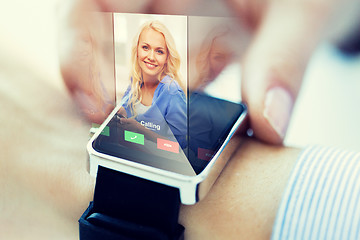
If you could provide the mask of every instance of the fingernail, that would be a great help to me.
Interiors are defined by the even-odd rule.
[[[265,103],[264,116],[268,121],[273,128],[282,139],[285,137],[286,131],[289,123],[294,102],[292,97],[288,91],[281,87],[272,87],[267,93],[265,99]]]

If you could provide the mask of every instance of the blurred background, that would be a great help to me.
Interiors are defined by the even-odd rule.
[[[347,149],[360,150],[360,62],[360,55],[346,55],[341,52],[329,42],[324,42],[318,48],[312,57],[305,75],[303,86],[299,96],[285,141],[286,145],[302,147],[311,144],[318,144],[343,147]],[[40,71],[48,76],[47,81],[55,87],[63,90],[65,87],[62,81],[59,69],[58,52],[58,6],[62,2],[58,0],[6,1],[2,0],[0,11],[0,57],[7,59],[20,59],[28,66],[27,70],[35,73]],[[0,64],[0,81],[12,81],[4,78],[3,71],[21,71],[25,69],[5,69]]]

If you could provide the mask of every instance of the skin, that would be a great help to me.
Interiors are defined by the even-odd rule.
[[[62,77],[55,74],[50,78],[32,70],[31,66],[21,62],[21,58],[14,58],[6,54],[6,49],[1,49],[3,56],[0,63],[4,70],[1,75],[12,81],[0,81],[0,101],[4,103],[0,117],[2,132],[0,136],[2,147],[2,156],[0,160],[0,206],[0,230],[2,239],[78,239],[78,219],[92,198],[94,180],[86,172],[86,155],[84,148],[88,138],[88,126],[74,105],[74,99],[81,108],[81,112],[86,113],[90,105],[80,102],[74,95],[75,90],[83,92],[86,84],[77,84],[78,79],[87,79],[79,67],[78,72],[69,70],[71,63],[78,64],[73,58],[62,60]],[[235,143],[235,149],[240,149],[233,157],[207,197],[203,202],[191,207],[185,206],[181,209],[180,222],[186,226],[186,238],[191,239],[215,239],[222,234],[228,234],[228,239],[235,237],[268,239],[276,210],[283,190],[299,150],[270,145],[254,141],[248,141],[245,145],[239,146]],[[239,9],[232,8],[249,21],[249,26],[256,26],[256,36],[244,61],[246,70],[244,81],[249,83],[255,68],[262,74],[254,84],[245,84],[247,92],[255,94],[255,86],[261,86],[259,93],[251,100],[249,95],[245,96],[251,111],[251,123],[254,128],[257,138],[273,143],[279,143],[282,139],[273,132],[262,116],[264,93],[269,86],[276,83],[288,88],[294,92],[293,99],[297,96],[305,64],[312,50],[321,37],[313,34],[324,25],[330,15],[327,6],[335,6],[334,1],[314,1],[292,1],[281,7],[283,1],[270,1],[258,12],[255,7],[258,1],[226,1],[238,5]],[[80,29],[89,23],[73,16],[80,16],[84,9],[131,11],[174,12],[185,11],[186,5],[191,1],[180,1],[166,9],[169,4],[149,4],[153,1],[136,1],[136,6],[131,6],[124,1],[99,1],[79,1],[75,3],[67,23],[68,30]],[[62,88],[57,88],[48,83],[49,79],[56,81],[65,81],[67,87],[72,86],[70,91],[73,101]],[[274,34],[272,30],[284,23],[288,23],[281,34]],[[297,12],[301,17],[297,19],[288,18]],[[76,52],[71,48],[69,56],[77,57]],[[85,119],[95,118],[100,116],[88,114]],[[273,55],[278,56],[276,61],[271,61]],[[23,69],[24,71],[12,71],[12,69]],[[314,36],[303,40],[304,36]],[[208,230],[213,234],[206,236]],[[275,36],[267,41],[271,34]],[[261,58],[260,64],[254,64]],[[280,16],[287,11],[285,17]],[[309,6],[316,6],[313,10]]]
[[[0,62],[7,70],[2,74],[13,81],[0,81],[0,99],[4,107],[0,116],[2,131],[0,138],[3,148],[0,164],[0,206],[0,228],[2,239],[78,239],[78,220],[93,196],[94,180],[87,172],[87,159],[85,147],[89,137],[89,125],[84,122],[64,88],[57,88],[50,84],[48,75],[31,72],[30,67],[17,58],[0,58]],[[256,239],[267,239],[270,234],[276,211],[283,190],[299,150],[271,146],[252,140],[246,140],[244,144],[239,137],[235,137],[220,157],[225,158],[232,158],[205,199],[195,206],[181,206],[179,222],[186,227],[185,239],[237,239],[242,235],[246,240],[250,235]],[[63,80],[55,73],[50,79],[58,83]],[[13,72],[14,66],[25,70]],[[6,91],[9,87],[19,91]]]
[[[75,234],[78,228],[75,219],[79,217],[88,204],[87,202],[92,199],[94,182],[87,172],[85,144],[88,138],[90,124],[84,121],[68,94],[63,87],[55,87],[63,80],[55,72],[48,75],[43,72],[33,71],[31,63],[23,63],[21,59],[7,54],[6,48],[0,50],[5,54],[0,59],[0,63],[4,68],[3,77],[0,82],[0,101],[3,107],[0,119],[2,128],[0,138],[2,153],[0,160],[0,208],[0,230],[2,239],[77,239]],[[16,91],[7,91],[10,89],[16,89]],[[15,68],[23,71],[14,71]]]
[[[228,40],[226,36],[222,37],[218,37],[213,40],[213,44],[212,44],[209,56],[211,76],[210,77],[211,79],[215,79],[227,65],[231,61],[233,56],[232,55],[231,48],[230,50],[227,46],[227,42]]]
[[[78,0],[73,3],[72,11],[69,18],[64,21],[68,27],[64,29],[77,30],[82,29],[92,23],[85,21],[83,17],[79,17],[87,11],[152,13],[183,14],[208,11],[212,15],[225,15],[219,10],[226,9],[225,16],[233,15],[241,22],[252,36],[250,44],[242,58],[242,93],[243,101],[247,103],[250,119],[250,124],[255,136],[262,141],[273,144],[281,144],[286,135],[287,129],[296,100],[301,87],[302,80],[308,61],[319,42],[331,36],[333,23],[341,20],[346,12],[340,10],[351,1],[330,0],[282,1],[277,0],[257,1],[236,0],[214,1],[209,5],[205,0],[174,0],[170,5],[163,1],[142,0],[135,3],[124,1],[102,0]],[[66,83],[71,87],[74,81],[78,81],[76,77],[70,78],[63,74]],[[104,117],[97,112],[87,115],[87,119],[96,119]],[[89,107],[75,98],[83,112],[87,113]],[[74,85],[77,92],[86,92],[86,88],[81,85]],[[275,97],[273,89],[281,91],[282,95],[277,99],[269,101]],[[61,70],[65,73],[68,67],[65,63],[69,60],[63,62]],[[99,101],[89,95],[90,103]],[[99,48],[94,50],[101,53],[103,49]],[[349,23],[344,24],[344,28],[351,23],[351,17]],[[82,76],[80,69],[76,75]],[[107,68],[103,67],[98,71],[103,71]],[[69,54],[75,58],[77,54]],[[288,99],[285,104],[283,99]]]
[[[234,137],[227,149],[228,152],[234,151],[228,163],[218,179],[206,197],[201,201],[195,205],[189,206],[183,206],[181,210],[180,221],[186,228],[185,239],[269,239],[271,234],[273,225],[282,194],[287,182],[299,151],[299,149],[286,148],[267,145],[257,141],[246,139],[244,143],[240,143],[245,140]],[[221,157],[226,157],[226,153]]]
[[[84,11],[83,6],[80,2],[69,2],[63,5],[64,8],[69,7],[71,11],[63,11],[63,15],[59,15],[59,31],[59,58],[63,80],[65,85],[84,116],[88,121],[101,124],[114,107],[115,99],[114,85],[112,80],[114,77],[114,63],[113,65],[114,53],[110,41],[113,37],[111,26],[112,22],[111,14],[88,14]],[[90,2],[86,8],[94,9],[94,4]]]
[[[137,62],[140,67],[142,77],[144,81],[144,84],[141,89],[141,103],[146,106],[150,106],[152,103],[154,93],[159,83],[159,79],[165,76],[160,76],[165,65],[167,61],[168,54],[164,36],[160,33],[152,29],[146,29],[140,34],[137,49]],[[122,107],[119,111],[123,116],[127,116],[126,112]],[[134,121],[130,121],[124,120],[124,124],[128,122],[130,123]]]
[[[142,72],[142,76],[144,81],[144,85],[141,89],[141,103],[146,106],[151,106],[153,98],[154,93],[159,83],[159,79],[164,76],[160,76],[165,65],[167,61],[168,54],[164,36],[160,33],[152,29],[146,29],[140,34],[139,39],[137,50],[138,63]],[[155,142],[159,135],[148,129],[143,126],[134,119],[130,118],[122,118],[121,122],[127,130],[132,130],[144,134],[147,138],[152,140]],[[124,116],[127,116],[125,109],[122,106],[118,112]]]
[[[139,42],[137,50],[138,63],[142,71],[142,75],[144,80],[145,85],[152,82],[157,82],[158,78],[166,63],[168,54],[164,36],[160,33],[152,29],[147,29],[142,32],[139,38]]]
[[[147,29],[142,32],[139,38],[139,42],[137,50],[138,63],[142,72],[142,75],[144,82],[141,92],[142,98],[140,102],[146,106],[150,106],[152,103],[153,96],[156,89],[162,76],[160,76],[165,64],[166,64],[168,55],[165,41],[164,36],[160,33],[152,29]]]

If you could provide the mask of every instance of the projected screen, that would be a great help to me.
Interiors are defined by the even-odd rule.
[[[107,125],[93,143],[93,147],[96,151],[112,155],[124,159],[182,174],[191,176],[201,173],[211,160],[222,145],[238,120],[244,112],[245,108],[241,103],[240,88],[240,68],[236,61],[236,52],[230,43],[236,33],[233,29],[231,19],[220,18],[160,15],[114,13],[114,39],[117,101],[117,106]],[[207,23],[212,22],[211,27]]]

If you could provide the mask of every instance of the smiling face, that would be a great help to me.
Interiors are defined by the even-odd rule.
[[[168,52],[167,49],[164,36],[160,33],[152,29],[146,29],[140,34],[137,50],[138,63],[142,71],[144,81],[153,80],[159,80],[159,76],[162,72],[167,61]]]

